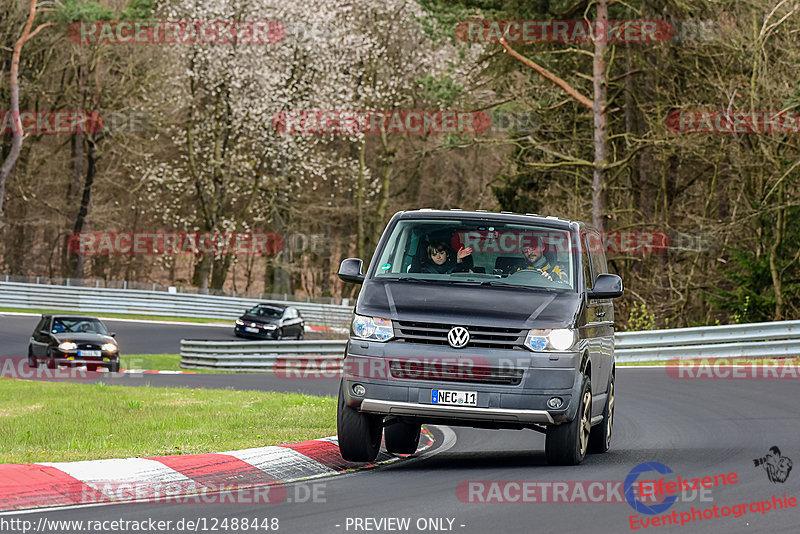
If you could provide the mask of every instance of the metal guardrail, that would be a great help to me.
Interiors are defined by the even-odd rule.
[[[773,322],[672,329],[620,333],[616,335],[616,361],[623,362],[658,361],[673,359],[706,358],[747,358],[800,356],[800,321]]]
[[[351,300],[346,298],[299,296],[286,293],[270,293],[251,291],[242,291],[215,289],[201,289],[193,286],[173,285],[164,285],[154,282],[150,283],[134,281],[85,278],[77,278],[53,277],[0,274],[0,282],[6,282],[41,285],[50,285],[74,287],[99,288],[156,291],[174,293],[236,297],[248,299],[314,303],[314,304],[349,305]]]
[[[615,337],[615,356],[617,362],[624,363],[678,359],[785,357],[800,355],[800,321],[776,322],[617,333]],[[261,370],[265,371],[284,370],[289,377],[293,368],[296,378],[302,378],[304,372],[313,374],[316,370],[318,376],[327,376],[341,365],[346,341],[246,342],[228,342],[181,340],[181,367]]]
[[[333,328],[348,328],[352,318],[353,308],[348,306],[229,297],[208,295],[139,290],[9,283],[0,281],[0,306],[5,307],[61,310],[98,313],[117,313],[234,320],[247,309],[260,302],[268,302],[293,306],[299,310],[307,324]]]
[[[286,370],[287,377],[295,376],[300,378],[311,369],[316,369],[322,372],[336,372],[340,368],[346,344],[346,340],[294,341],[227,341],[181,340],[181,368],[189,368],[275,372]],[[298,369],[297,361],[302,361],[305,369]]]

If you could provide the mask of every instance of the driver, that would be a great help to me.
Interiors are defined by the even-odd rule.
[[[522,252],[525,259],[525,263],[517,268],[517,271],[524,270],[536,270],[546,278],[551,281],[555,281],[563,283],[568,283],[568,275],[564,266],[557,264],[551,264],[544,255],[543,251],[544,249],[541,239],[537,239],[533,245],[523,247]]]

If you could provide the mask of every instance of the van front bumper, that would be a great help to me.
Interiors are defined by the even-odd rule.
[[[547,353],[532,353],[527,351],[466,348],[455,351],[448,346],[423,346],[406,343],[377,343],[351,339],[347,347],[343,373],[344,401],[347,406],[363,412],[433,423],[467,426],[513,428],[560,424],[575,419],[582,381],[579,352]],[[392,371],[392,361],[446,362],[451,369],[460,369],[459,365],[465,361],[472,365],[481,364],[496,369],[521,371],[521,378],[513,383],[500,383],[482,380],[480,373],[466,371],[460,380],[458,371],[449,377],[439,376],[435,367],[427,368],[423,366],[417,376],[400,377]],[[443,405],[430,402],[432,391],[437,389],[477,393],[477,406]],[[562,405],[554,410],[547,402],[554,397],[561,399]],[[355,395],[352,388],[356,384],[364,386],[363,395]]]
[[[361,411],[384,415],[415,416],[435,418],[456,418],[461,420],[502,422],[526,424],[554,424],[554,420],[548,411],[538,410],[497,409],[473,407],[438,405],[430,405],[392,401],[385,401],[373,399],[363,399],[360,406]]]

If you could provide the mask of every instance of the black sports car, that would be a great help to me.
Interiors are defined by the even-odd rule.
[[[272,304],[259,304],[244,313],[240,318],[236,320],[234,334],[239,337],[245,337],[261,339],[303,339],[304,333],[304,321],[296,308]]]
[[[113,333],[109,333],[103,323],[95,317],[43,314],[31,337],[28,350],[28,364],[35,369],[41,362],[45,362],[48,368],[54,369],[59,365],[77,366],[86,365],[88,370],[92,371],[104,366],[111,372],[119,372],[119,349]]]

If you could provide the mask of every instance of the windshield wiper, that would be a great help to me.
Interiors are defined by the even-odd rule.
[[[484,281],[480,285],[494,286],[511,287],[533,290],[558,291],[562,291],[567,288],[546,287],[538,286],[528,286],[504,282],[494,281]]]

